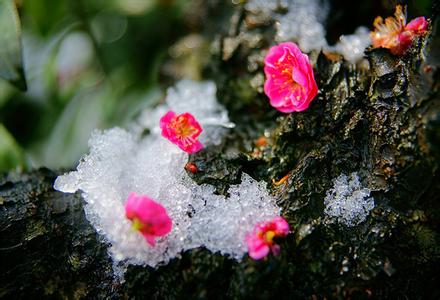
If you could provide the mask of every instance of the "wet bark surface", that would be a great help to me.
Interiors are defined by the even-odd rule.
[[[88,223],[83,210],[83,201],[78,194],[65,194],[55,191],[52,186],[57,174],[48,169],[42,169],[26,174],[11,174],[1,178],[0,187],[0,257],[1,273],[0,298],[36,298],[44,296],[75,298],[88,296],[109,295],[113,294],[111,285],[113,278],[110,259],[107,255],[107,246],[98,236],[93,227]]]

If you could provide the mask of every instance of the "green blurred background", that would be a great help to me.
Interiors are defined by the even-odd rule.
[[[160,102],[163,97],[165,86],[181,76],[199,79],[202,64],[209,58],[209,48],[199,33],[208,29],[206,24],[219,7],[240,3],[245,1],[210,0],[15,0],[22,27],[21,37],[23,48],[24,71],[27,82],[27,92],[22,92],[6,81],[0,79],[0,172],[17,169],[22,170],[43,166],[51,168],[72,168],[87,148],[87,141],[93,128],[106,128],[117,125],[125,126],[144,108]],[[330,41],[360,25],[370,26],[375,14],[385,11],[392,13],[396,1],[354,1],[334,0],[328,23],[328,37]],[[410,11],[413,15],[430,14],[431,0],[409,1]],[[354,9],[337,9],[349,5]],[[351,24],[347,27],[347,18],[352,18]],[[350,12],[346,17],[338,11]],[[13,0],[0,0],[1,4]],[[0,28],[0,34],[4,34],[4,28]]]
[[[141,108],[161,100],[161,91],[157,88],[158,78],[158,67],[168,54],[168,47],[182,35],[191,30],[189,23],[183,21],[194,7],[185,0],[55,0],[23,0],[15,2],[21,19],[24,68],[28,87],[27,92],[21,92],[3,79],[0,83],[0,170],[31,168],[42,166],[53,168],[72,167],[87,148],[87,140],[93,128],[105,128],[116,125],[125,125]]]

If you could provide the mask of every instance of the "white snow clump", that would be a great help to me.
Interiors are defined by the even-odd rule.
[[[200,136],[200,140],[204,145],[215,144],[219,144],[222,137],[228,128],[232,128],[236,125],[229,121],[227,110],[222,105],[218,103],[216,96],[216,86],[214,82],[210,81],[200,82],[185,79],[178,82],[174,87],[170,87],[167,91],[166,103],[155,108],[144,110],[138,122],[132,130],[136,132],[142,131],[146,128],[150,129],[153,134],[160,135],[159,120],[168,110],[172,110],[178,114],[186,112],[190,112],[203,127],[203,131]]]
[[[325,208],[324,213],[332,219],[348,226],[355,226],[365,221],[370,212],[374,207],[374,199],[370,195],[370,190],[361,186],[360,180],[358,174],[355,172],[349,176],[342,174],[334,180],[334,187],[328,191],[324,201]]]
[[[249,0],[245,5],[246,10],[247,10],[253,13],[257,13],[261,12],[269,15],[270,14],[274,11],[278,10],[279,8],[283,8],[287,6],[288,6],[291,1],[289,0]]]
[[[217,103],[215,96],[215,84],[211,82],[200,83],[186,80],[178,83],[175,88],[169,89],[165,104],[150,112],[149,118],[143,118],[144,126],[150,128],[151,134],[145,137],[119,128],[113,128],[103,132],[95,131],[89,140],[90,152],[79,163],[77,170],[58,177],[54,186],[57,190],[70,193],[80,190],[86,203],[85,210],[88,220],[111,244],[110,253],[116,264],[133,264],[155,266],[166,263],[186,250],[203,246],[210,250],[239,259],[246,253],[245,235],[252,230],[256,222],[267,220],[279,215],[280,209],[262,184],[243,173],[241,183],[229,188],[230,197],[215,195],[213,185],[198,185],[191,180],[184,170],[189,155],[159,135],[160,131],[156,130],[159,119],[169,108],[178,113],[188,111],[194,114],[204,128],[210,128],[218,134],[222,134],[215,127],[231,125],[224,108]],[[125,218],[124,202],[130,192],[147,195],[164,206],[173,222],[172,231],[164,237],[158,239],[155,247],[149,246],[141,235],[131,229],[131,222]]]
[[[370,36],[368,28],[364,27],[358,27],[355,31],[355,33],[350,35],[341,35],[338,42],[332,49],[339,53],[341,53],[347,61],[354,63],[359,60],[364,56],[364,52],[367,47],[370,46],[371,42]]]
[[[278,42],[282,42],[292,40],[296,40],[302,51],[309,52],[314,49],[318,49],[319,50],[327,47],[327,42],[325,37],[326,33],[323,23],[325,22],[329,9],[328,2],[317,0],[291,0],[289,4],[287,13],[276,17],[277,32],[276,39]]]

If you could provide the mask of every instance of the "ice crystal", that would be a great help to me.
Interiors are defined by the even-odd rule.
[[[252,230],[255,223],[269,219],[279,215],[280,209],[276,206],[275,201],[268,193],[263,184],[257,182],[247,175],[243,173],[241,184],[229,187],[229,197],[214,195],[214,186],[206,185],[199,186],[190,179],[184,169],[189,155],[162,137],[156,128],[163,110],[171,108],[178,112],[189,110],[203,122],[212,124],[213,129],[224,122],[228,122],[226,113],[215,100],[215,84],[184,81],[168,91],[167,102],[152,112],[143,124],[152,131],[147,137],[118,128],[109,129],[103,132],[95,131],[89,141],[90,153],[81,160],[76,170],[57,178],[54,186],[58,190],[71,193],[80,190],[86,202],[85,210],[86,216],[93,226],[110,242],[111,246],[109,250],[119,270],[124,270],[124,263],[156,266],[178,256],[182,251],[203,246],[212,251],[221,253],[239,259],[246,253],[245,235]],[[131,222],[125,218],[124,203],[131,192],[150,197],[165,207],[173,223],[173,228],[168,235],[158,238],[155,247],[148,246],[142,236],[131,229]],[[197,94],[193,89],[201,91],[201,95]],[[157,124],[151,121],[157,117]]]
[[[218,103],[216,95],[216,84],[210,81],[200,82],[189,80],[182,80],[174,86],[167,89],[166,103],[152,110],[148,109],[143,112],[138,124],[140,129],[146,128],[150,129],[153,133],[160,134],[159,122],[160,118],[169,110],[171,110],[178,114],[189,112],[196,118],[203,128],[203,132],[200,136],[200,140],[204,145],[215,144],[219,144],[223,135],[226,131],[226,129],[234,127],[234,124],[229,121],[227,110],[222,105]]]
[[[281,7],[286,7],[290,2],[290,0],[251,0],[246,3],[245,8],[247,10],[253,13],[257,13],[261,12],[268,15],[272,12],[275,11]]]
[[[251,232],[256,223],[272,218],[280,214],[280,209],[276,206],[275,201],[268,193],[264,183],[256,181],[243,172],[241,184],[231,186],[228,191],[230,197],[226,198],[214,194],[214,188],[209,185],[198,186],[192,183],[192,190],[193,200],[191,204],[194,214],[189,230],[189,234],[194,243],[193,247],[204,246],[211,251],[229,255],[239,260],[247,250],[245,238],[247,233]]]
[[[335,45],[334,50],[342,54],[346,60],[350,61],[350,62],[354,63],[359,60],[364,56],[364,50],[369,46],[371,42],[370,38],[369,31],[366,27],[358,27],[353,35],[343,35],[339,38],[339,42]]]
[[[297,41],[302,51],[309,52],[314,49],[320,50],[328,45],[325,37],[326,33],[323,23],[325,22],[329,8],[327,2],[318,0],[291,0],[289,4],[287,14],[276,16],[277,24],[277,32],[276,39],[278,42],[291,41]]]
[[[333,188],[328,191],[324,200],[325,208],[325,214],[338,222],[350,226],[355,226],[365,221],[369,213],[374,207],[374,199],[370,195],[370,191],[368,188],[362,187],[359,177],[357,173],[353,173],[349,176],[342,174],[334,180],[333,184],[334,184]]]

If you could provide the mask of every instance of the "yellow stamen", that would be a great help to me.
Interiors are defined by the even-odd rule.
[[[188,124],[187,119],[182,116],[178,116],[175,120],[172,121],[170,125],[175,131],[177,135],[181,138],[185,138],[197,133],[198,130],[193,126],[190,124]]]
[[[275,232],[273,231],[267,231],[265,235],[265,239],[266,243],[271,244],[273,243],[273,239],[275,236]]]
[[[132,222],[132,229],[138,231],[140,231],[144,226],[144,225],[138,218],[134,218]]]

